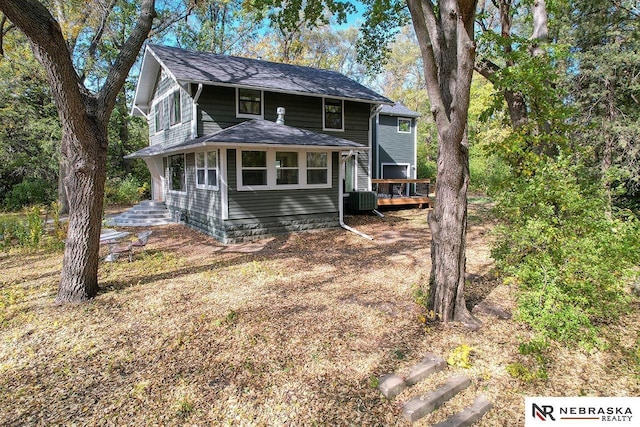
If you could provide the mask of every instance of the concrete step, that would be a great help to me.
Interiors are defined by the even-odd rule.
[[[429,353],[416,365],[412,367],[407,375],[403,378],[395,374],[386,375],[380,378],[379,384],[379,388],[383,395],[388,399],[393,399],[408,387],[412,386],[416,384],[434,373],[444,370],[447,366],[446,362],[442,357]]]
[[[480,419],[486,413],[493,408],[493,404],[483,395],[479,395],[475,400],[472,406],[458,413],[453,415],[444,421],[434,425],[433,427],[467,427],[472,425]]]
[[[470,379],[464,375],[460,375],[450,378],[447,382],[436,389],[422,396],[416,397],[406,403],[403,408],[403,416],[409,421],[414,422],[427,415],[432,412],[461,391],[467,388],[471,383]]]
[[[409,373],[405,379],[406,385],[411,386],[416,384],[434,373],[441,371],[447,368],[447,362],[442,357],[428,353],[424,359],[412,368],[411,368]]]
[[[125,218],[162,218],[166,217],[170,218],[171,214],[167,211],[147,211],[138,210],[134,211],[125,211],[118,216]]]
[[[151,201],[147,200],[139,203],[139,204],[118,215],[107,220],[107,224],[111,226],[149,226],[170,224],[174,222],[169,211],[168,211],[164,202]]]

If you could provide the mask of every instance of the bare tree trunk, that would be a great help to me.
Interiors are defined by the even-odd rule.
[[[467,136],[467,124],[471,82],[475,58],[474,24],[476,0],[440,0],[436,6],[431,0],[407,0],[423,59],[424,74],[434,119],[438,133],[438,162],[435,211],[429,216],[429,223],[432,233],[432,265],[429,290],[429,306],[443,322],[460,321],[472,325],[479,323],[469,312],[465,304],[464,291],[466,264],[466,253],[467,193],[469,178],[469,165]]]
[[[68,231],[60,283],[56,301],[60,303],[84,301],[95,296],[98,290],[98,266],[99,238],[102,214],[108,140],[107,125],[118,94],[124,84],[128,73],[149,33],[155,15],[154,0],[143,0],[136,24],[125,42],[105,79],[102,88],[94,95],[83,84],[76,71],[59,24],[43,4],[36,0],[0,0],[0,10],[28,37],[35,56],[44,67],[55,99],[62,126],[62,137],[61,156],[68,168],[64,183],[68,194],[70,211]]]
[[[432,263],[429,296],[429,306],[440,316],[442,321],[447,322],[454,320],[472,324],[476,323],[467,310],[464,295],[466,263],[467,192],[469,180],[469,170],[468,147],[466,139],[459,144],[451,144],[446,142],[447,134],[439,138],[438,175],[436,190],[436,203],[434,211],[430,214],[428,220],[432,235],[431,253]]]
[[[61,158],[59,162],[58,190],[58,201],[60,204],[60,214],[69,214],[69,202],[67,189],[65,185],[65,177],[66,179],[68,169],[65,161]]]
[[[84,141],[79,141],[80,135],[67,133],[63,136],[63,153],[74,160],[64,182],[69,194],[69,204],[74,208],[70,210],[68,231],[63,262],[63,268],[56,302],[84,301],[95,296],[98,291],[97,272],[98,268],[99,238],[102,220],[104,185],[106,174],[107,130],[106,125],[98,126],[87,122],[86,132],[82,137]]]

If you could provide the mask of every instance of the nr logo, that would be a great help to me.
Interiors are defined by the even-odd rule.
[[[539,406],[533,402],[532,407],[532,414],[534,418],[538,418],[542,421],[547,421],[549,418],[551,421],[555,421],[553,414],[554,408],[550,405],[545,405]]]

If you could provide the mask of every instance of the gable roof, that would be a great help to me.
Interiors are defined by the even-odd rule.
[[[411,110],[399,102],[397,102],[393,105],[383,105],[378,113],[392,116],[409,117],[415,117],[413,118],[421,117],[421,114],[412,110]]]
[[[252,119],[219,131],[213,134],[189,140],[176,144],[155,144],[128,155],[124,158],[143,158],[182,152],[209,146],[258,146],[320,148],[336,151],[355,149],[360,150],[367,150],[367,146],[348,140],[335,137],[331,135],[318,133],[261,119]]]
[[[338,72],[321,69],[233,56],[186,50],[162,45],[147,45],[134,99],[134,108],[146,113],[158,72],[161,66],[170,73],[179,84],[197,83],[241,87],[248,87],[271,91],[314,96],[325,96],[379,104],[393,104],[389,99]]]

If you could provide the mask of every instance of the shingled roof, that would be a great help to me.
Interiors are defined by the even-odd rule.
[[[393,105],[383,105],[378,113],[392,116],[409,117],[421,117],[421,114],[410,109],[405,106],[402,103],[398,102]]]
[[[239,147],[248,146],[285,146],[290,147],[321,148],[334,151],[341,150],[365,150],[369,148],[359,143],[325,134],[318,133],[261,119],[256,119],[243,122],[212,134],[175,144],[155,144],[128,155],[124,158],[143,158],[182,152],[208,146],[227,146],[231,145]]]
[[[186,50],[178,48],[159,45],[149,45],[146,50],[134,101],[134,106],[146,112],[159,67],[163,66],[180,84],[195,83],[244,87],[250,87],[278,92],[331,97],[382,104],[392,104],[392,101],[342,74],[334,71],[233,56]]]

